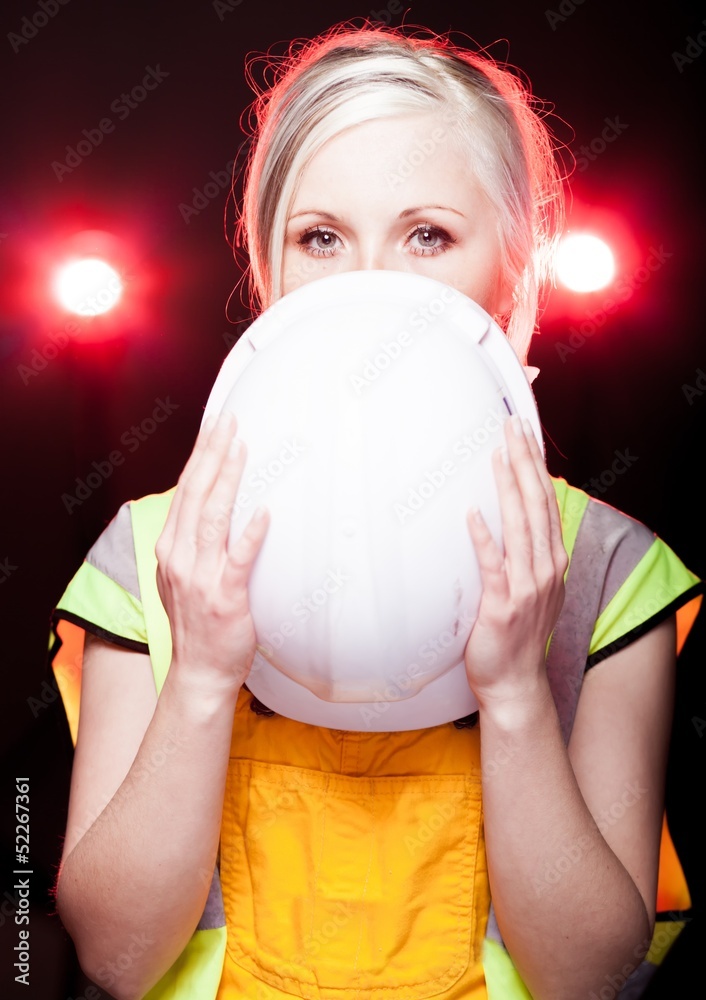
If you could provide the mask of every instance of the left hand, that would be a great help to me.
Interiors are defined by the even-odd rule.
[[[545,658],[547,642],[561,609],[564,597],[564,575],[568,565],[556,496],[538,444],[529,424],[515,415],[505,422],[506,449],[497,449],[492,458],[500,504],[504,553],[496,544],[480,514],[469,510],[468,526],[479,564],[482,592],[478,615],[465,650],[465,663],[468,682],[481,707],[490,702],[521,699],[546,677]]]

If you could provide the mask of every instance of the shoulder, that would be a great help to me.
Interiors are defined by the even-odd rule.
[[[147,495],[124,503],[91,547],[86,555],[86,561],[109,577],[123,583],[130,581],[133,585],[125,587],[131,592],[135,592],[136,580],[131,582],[131,577],[135,574],[137,539],[141,539],[144,534],[154,534],[155,539],[163,527],[176,487],[162,493]]]
[[[628,537],[645,549],[656,539],[655,533],[640,521],[582,490],[569,484],[565,479],[550,477],[554,487],[566,542],[573,543],[580,528],[584,534],[587,530],[595,542],[604,545],[608,542],[615,544]]]
[[[70,581],[55,608],[54,619],[64,618],[106,639],[145,652],[146,637],[142,604],[145,576],[142,568],[146,560],[154,557],[154,544],[166,518],[174,491],[172,489],[163,493],[150,495],[124,503],[88,550],[81,565]]]
[[[655,532],[640,521],[558,478],[552,478],[560,514],[564,542],[570,561],[566,580],[567,600],[583,607],[594,604],[595,624],[589,652],[589,665],[616,650],[616,642],[623,644],[637,638],[671,614],[700,599],[703,589],[702,582]]]

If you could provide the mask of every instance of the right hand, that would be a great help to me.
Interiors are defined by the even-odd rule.
[[[253,517],[240,537],[235,541],[229,537],[231,520],[246,457],[244,444],[236,439],[237,422],[231,413],[223,413],[216,420],[208,419],[200,431],[192,453],[180,477],[164,528],[156,544],[158,589],[171,625],[173,649],[171,669],[180,672],[186,669],[190,677],[232,689],[239,688],[248,676],[256,650],[256,634],[250,611],[247,587],[254,563],[263,543],[269,523],[268,511]]]

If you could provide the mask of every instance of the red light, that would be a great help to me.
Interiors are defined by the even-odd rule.
[[[54,283],[54,290],[60,304],[69,311],[82,316],[93,316],[106,313],[117,305],[122,295],[123,285],[119,274],[109,263],[97,257],[83,257],[66,264],[57,273]]]
[[[594,292],[609,285],[613,280],[616,271],[614,255],[608,244],[602,239],[587,232],[568,233],[562,239],[558,247],[557,262],[557,277],[570,290],[576,292]]]

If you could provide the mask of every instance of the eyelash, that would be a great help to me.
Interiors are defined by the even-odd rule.
[[[426,223],[417,225],[407,238],[407,242],[420,233],[427,233],[442,239],[442,243],[434,247],[413,249],[412,252],[417,256],[433,256],[447,251],[449,247],[457,242],[447,231],[438,226]],[[329,235],[339,238],[334,231],[321,226],[315,226],[308,229],[298,238],[297,243],[306,252],[317,257],[330,257],[335,252],[333,248],[320,248],[312,247],[310,242],[312,237],[319,235]]]

